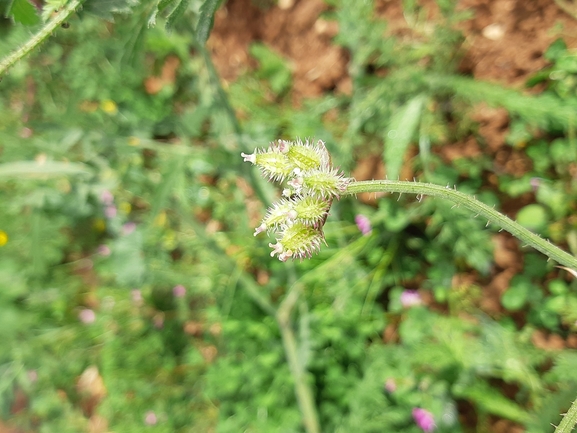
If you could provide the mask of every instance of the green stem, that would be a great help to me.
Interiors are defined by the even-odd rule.
[[[281,334],[284,349],[291,374],[295,382],[295,392],[300,410],[303,417],[303,424],[307,433],[320,433],[320,426],[317,412],[311,388],[307,382],[305,365],[298,360],[298,344],[291,323],[291,313],[300,295],[300,284],[293,284],[277,311],[276,318]]]
[[[556,428],[554,433],[571,433],[577,423],[577,398],[572,404],[567,413],[566,413],[558,427]]]
[[[85,0],[71,0],[49,21],[45,25],[40,31],[33,36],[21,47],[10,54],[1,61],[0,62],[0,77],[12,66],[27,55],[48,38],[52,33],[56,29],[64,23],[69,17]]]
[[[500,213],[493,208],[479,201],[475,198],[451,188],[432,184],[414,182],[383,180],[354,182],[347,187],[346,194],[356,194],[368,192],[406,193],[415,194],[420,197],[427,195],[447,199],[487,219],[490,223],[494,223],[528,245],[536,249],[562,265],[577,270],[577,258],[564,251]]]

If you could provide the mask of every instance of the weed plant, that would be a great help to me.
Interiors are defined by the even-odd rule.
[[[387,22],[374,17],[374,2],[330,1],[324,19],[337,21],[340,31],[334,42],[350,52],[351,95],[327,92],[293,108],[291,63],[263,43],[255,42],[249,52],[259,65],[223,88],[205,45],[219,1],[192,0],[46,1],[41,12],[27,0],[0,2],[0,58],[19,60],[0,63],[0,325],[0,422],[26,431],[277,432],[442,432],[491,431],[497,419],[531,432],[553,431],[577,394],[577,355],[573,344],[577,323],[577,292],[573,276],[540,254],[521,245],[509,270],[496,263],[494,247],[499,227],[438,198],[389,195],[366,205],[350,196],[335,200],[323,228],[327,245],[309,260],[281,262],[270,258],[267,244],[252,232],[278,193],[238,157],[281,138],[322,137],[332,156],[332,164],[348,173],[362,156],[380,154],[390,179],[397,179],[406,165],[419,181],[458,188],[500,211],[521,197],[530,197],[514,216],[520,224],[575,253],[577,249],[575,166],[577,157],[574,127],[576,55],[558,40],[545,55],[552,66],[529,81],[546,89],[538,96],[456,74],[463,38],[455,25],[468,14],[455,11],[453,1],[436,0],[441,15],[431,23],[416,2],[403,1],[407,21],[416,37],[402,40],[387,35]],[[521,177],[501,173],[489,157],[461,158],[449,165],[440,157],[443,146],[479,133],[467,114],[479,103],[505,108],[511,118],[508,144],[532,162]],[[487,291],[497,274],[514,273],[502,297]],[[44,42],[23,50],[40,33]]]

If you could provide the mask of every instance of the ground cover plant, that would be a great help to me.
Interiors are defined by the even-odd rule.
[[[543,0],[534,2],[370,1],[186,1],[14,0],[0,4],[0,277],[2,348],[0,352],[0,429],[19,432],[84,431],[418,432],[521,431],[570,431],[576,414],[565,416],[577,394],[577,297],[573,261],[577,249],[575,108],[575,21],[570,5]],[[291,222],[267,220],[267,210],[282,194],[239,157],[300,138],[312,146],[323,140],[321,165],[335,166],[336,192],[298,203],[298,212],[314,210],[316,219],[297,220],[292,208],[277,207]],[[447,187],[472,196],[570,253],[556,253],[552,260],[501,231],[497,221],[431,196]],[[314,237],[307,250],[281,249],[287,228],[299,223]],[[291,171],[284,204],[315,188]],[[409,180],[393,189],[347,190],[367,179]],[[252,235],[279,229],[280,242]],[[269,241],[283,260],[270,258]],[[440,187],[423,191],[415,181]]]

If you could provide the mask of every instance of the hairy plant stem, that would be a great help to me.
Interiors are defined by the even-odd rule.
[[[13,52],[0,61],[0,77],[11,67],[31,52],[49,37],[53,31],[64,23],[80,6],[85,0],[71,0],[52,18],[46,23],[42,29],[29,39],[24,45]]]
[[[458,206],[462,206],[487,219],[489,223],[494,223],[502,229],[507,231],[520,240],[551,258],[564,266],[577,270],[577,258],[564,251],[497,211],[493,208],[479,201],[474,197],[451,188],[432,184],[415,182],[384,180],[375,180],[350,183],[345,194],[356,194],[370,192],[405,193],[414,194],[420,197],[425,195],[444,198],[453,202]]]
[[[572,404],[568,411],[564,416],[561,422],[557,428],[556,428],[554,433],[571,433],[577,423],[577,398]]]

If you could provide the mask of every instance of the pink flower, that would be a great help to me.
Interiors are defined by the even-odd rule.
[[[365,235],[369,235],[372,231],[372,227],[369,219],[365,216],[361,214],[359,214],[355,216],[355,222],[358,228],[364,236]]]
[[[146,412],[144,420],[145,424],[150,425],[156,425],[158,420],[156,415],[153,411],[149,411],[147,412]]]
[[[143,298],[140,290],[136,289],[135,289],[131,291],[131,294],[132,300],[136,306],[141,306],[143,303]]]
[[[82,310],[81,310],[78,316],[80,321],[85,324],[90,324],[94,323],[96,319],[96,315],[94,311],[90,309],[84,309]]]
[[[23,127],[20,132],[20,136],[23,138],[28,138],[32,136],[33,134],[33,130],[27,127]]]
[[[127,222],[129,223],[125,223],[122,227],[122,234],[126,236],[127,235],[131,234],[136,228],[136,223],[132,222]]]
[[[103,190],[100,196],[100,201],[104,204],[108,206],[112,205],[113,203],[114,197],[112,193],[108,190]]]
[[[433,431],[435,427],[434,419],[432,414],[426,410],[421,408],[413,408],[412,415],[414,420],[418,427],[422,429],[425,433],[429,433]]]
[[[30,383],[35,383],[38,379],[38,374],[36,370],[28,370],[27,373],[28,381],[29,379]]]
[[[182,285],[178,285],[173,288],[173,296],[177,298],[183,298],[186,294],[186,290],[184,286]]]
[[[117,208],[113,205],[109,205],[105,208],[104,213],[106,218],[110,219],[114,218],[117,214]]]
[[[161,313],[159,313],[153,316],[153,323],[154,327],[158,329],[162,329],[164,326],[164,315]]]
[[[105,257],[109,256],[111,253],[111,248],[106,245],[103,244],[98,246],[97,251],[98,254]]]
[[[396,389],[397,388],[395,380],[393,378],[389,378],[387,379],[386,379],[384,387],[387,393],[393,393]]]
[[[400,297],[400,301],[402,306],[406,308],[409,308],[413,306],[420,305],[422,304],[422,300],[417,290],[406,290],[404,291],[403,291]]]

